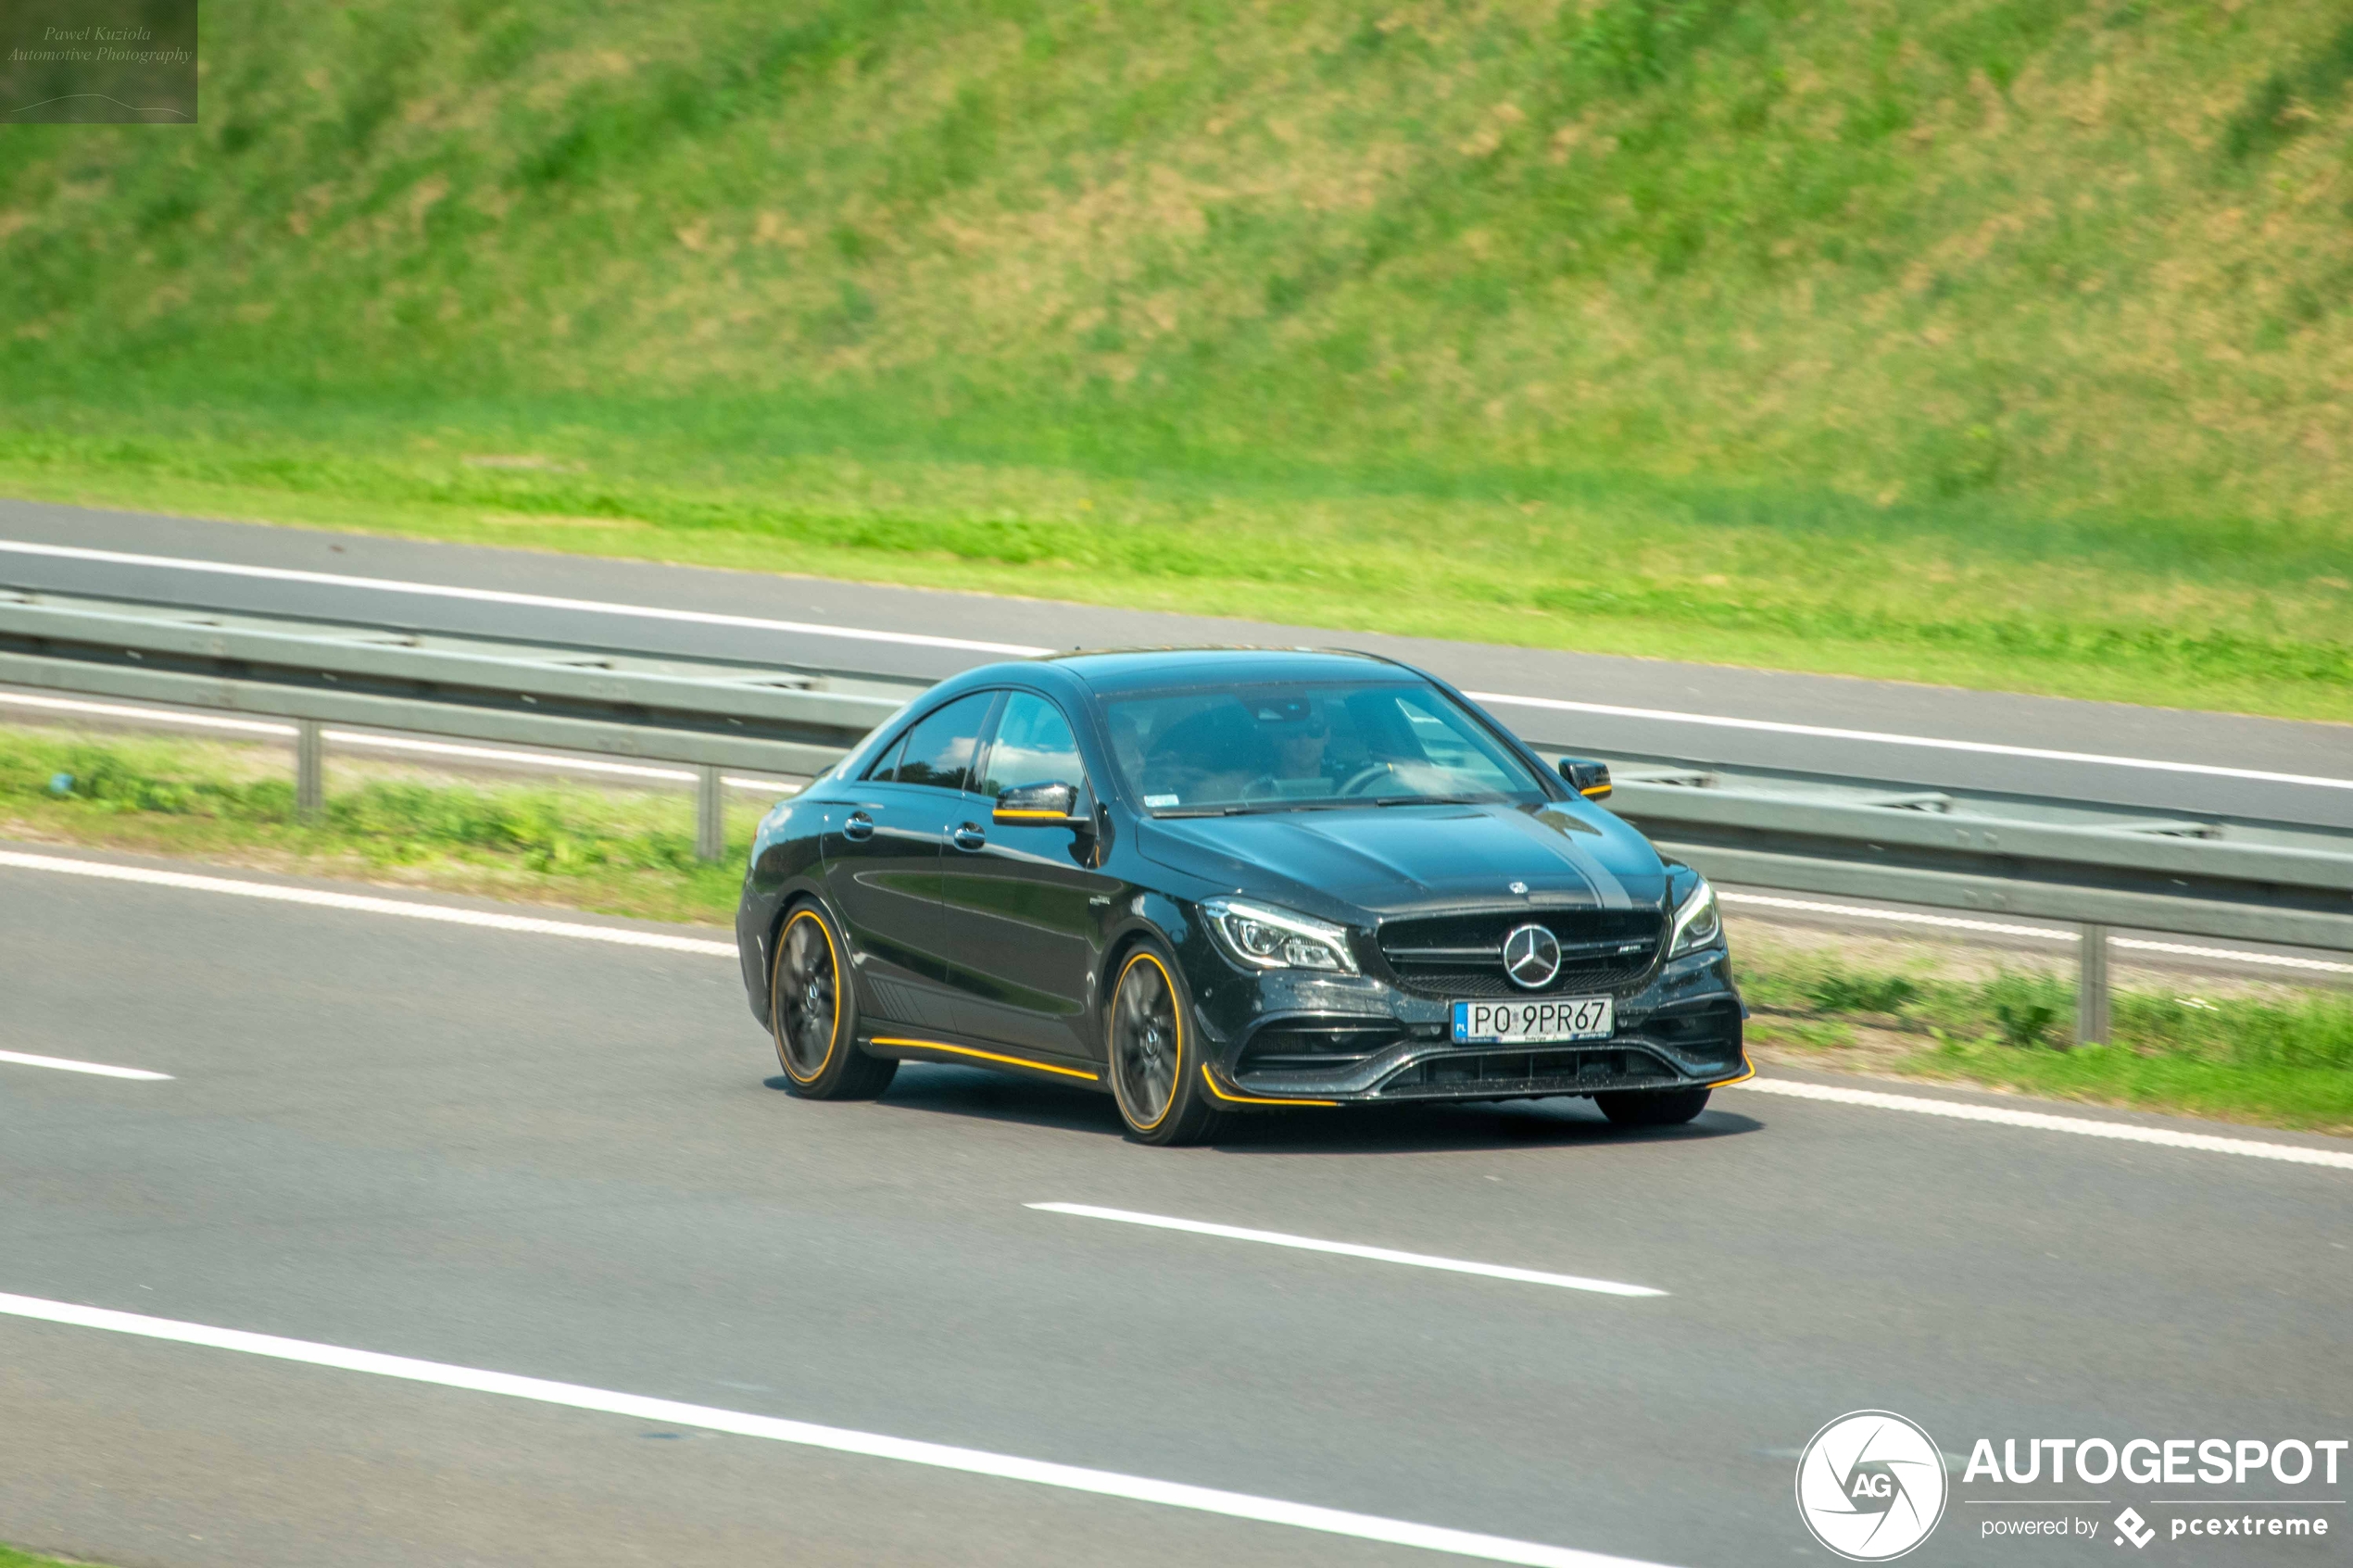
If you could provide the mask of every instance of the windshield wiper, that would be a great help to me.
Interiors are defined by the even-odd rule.
[[[1449,797],[1380,797],[1372,803],[1384,808],[1396,806],[1458,805],[1491,803],[1494,797],[1462,796]]]
[[[1159,819],[1226,817],[1289,811],[1339,809],[1357,803],[1345,801],[1307,801],[1236,802],[1219,806],[1161,809],[1152,814]]]

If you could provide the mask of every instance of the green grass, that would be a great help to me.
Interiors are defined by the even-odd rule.
[[[389,881],[657,920],[724,924],[732,917],[753,821],[765,805],[740,798],[731,807],[728,859],[708,865],[694,859],[693,803],[683,792],[662,795],[556,784],[455,783],[366,764],[332,764],[325,810],[315,822],[297,818],[287,757],[265,748],[182,741],[87,737],[41,731],[0,731],[0,832],[152,853],[230,860],[283,870]]]
[[[2082,1047],[2071,1042],[2075,996],[2071,982],[2043,972],[2001,972],[1980,982],[1855,969],[1834,961],[1743,950],[1736,960],[1751,1005],[1768,1010],[1754,1025],[1763,1039],[1820,1053],[1826,1065],[1855,1045],[1857,1023],[1916,1038],[1917,1047],[1874,1063],[1900,1073],[2013,1088],[2032,1094],[2294,1127],[2353,1132],[2353,997],[2310,993],[2208,998],[2120,989],[2112,994],[2111,1043]]]
[[[451,783],[409,770],[346,764],[319,822],[297,821],[283,754],[250,746],[0,728],[0,834],[249,864],[311,874],[361,877],[652,919],[724,925],[732,919],[752,818],[764,803],[734,809],[728,861],[708,866],[693,859],[691,804],[683,797],[563,786]],[[2353,997],[2312,993],[2219,1000],[2119,990],[2113,1000],[2115,1045],[2068,1049],[2073,988],[2049,974],[2004,972],[1979,982],[1865,968],[1743,943],[1735,959],[1758,1041],[1801,1048],[1824,1062],[2020,1088],[2028,1092],[2286,1126],[2353,1133]],[[1859,1024],[1914,1042],[1899,1054],[1853,1060]]]
[[[206,33],[206,123],[190,131],[17,127],[0,184],[0,491],[245,517],[1440,634],[2353,720],[2353,444],[2343,433],[2352,19],[2330,0],[2224,8],[2154,0],[1513,1],[1371,14],[1328,0],[1258,8],[1146,0],[1118,16],[1045,0],[697,1],[656,11],[471,0],[316,7],[263,0]]]
[[[0,1568],[103,1568],[103,1565],[93,1564],[84,1560],[62,1560],[19,1550],[0,1543]]]

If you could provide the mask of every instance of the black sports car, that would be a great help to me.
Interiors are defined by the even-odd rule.
[[[1593,801],[1610,791],[1605,768],[1572,759],[1555,770],[1459,693],[1421,671],[1367,655],[1204,648],[1078,654],[975,669],[936,687],[760,824],[736,921],[744,979],[794,1092],[815,1099],[875,1097],[904,1060],[978,1063],[1107,1087],[1133,1136],[1163,1145],[1201,1139],[1227,1113],[1281,1107],[1591,1095],[1612,1121],[1647,1125],[1689,1121],[1717,1085],[1746,1076],[1743,1019],[1712,889]]]

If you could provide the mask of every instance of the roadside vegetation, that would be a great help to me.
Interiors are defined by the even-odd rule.
[[[2112,991],[2111,1043],[2086,1046],[2072,1041],[2076,990],[2069,978],[2022,967],[1979,978],[1943,978],[1917,965],[1912,972],[1860,968],[1735,938],[1742,986],[1754,1010],[1749,1037],[1761,1051],[1804,1064],[1980,1084],[2043,1096],[2338,1133],[2353,1133],[2353,996],[2182,977],[2166,992],[2120,987]]]
[[[105,1568],[101,1565],[81,1559],[59,1559],[33,1554],[0,1545],[0,1568]]]
[[[288,755],[273,747],[134,737],[81,737],[55,731],[0,730],[0,834],[466,893],[663,921],[723,923],[731,916],[753,823],[769,802],[743,799],[730,805],[729,859],[709,865],[694,858],[694,804],[688,792],[618,790],[568,784],[465,782],[420,770],[341,758],[332,763],[325,809],[314,822],[297,817]]]
[[[256,4],[206,19],[206,123],[169,137],[117,127],[16,127],[0,184],[0,493],[1446,635],[2353,720],[2353,443],[2342,417],[2353,340],[2353,18],[2337,0],[2218,6],[2174,0],[1491,0],[1466,5],[1088,7],[1045,0],[698,0],[654,10],[515,0]]]
[[[0,729],[0,837],[191,857],[286,872],[343,877],[724,928],[732,919],[752,822],[768,802],[749,799],[731,812],[730,859],[713,867],[693,859],[692,802],[685,796],[553,784],[464,782],[385,764],[337,762],[322,818],[298,822],[283,753],[252,746]],[[2126,987],[2114,994],[2114,1045],[2072,1047],[2073,989],[2065,978],[2033,968],[1951,971],[1924,957],[1903,962],[1886,944],[1861,944],[1865,961],[1735,931],[1738,974],[1756,1015],[1749,1027],[1759,1055],[1835,1069],[1952,1080],[2048,1096],[2284,1126],[2353,1134],[2353,996],[2222,982],[2201,995]]]

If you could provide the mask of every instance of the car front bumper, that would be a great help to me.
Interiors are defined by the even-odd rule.
[[[1452,1000],[1419,994],[1372,976],[1311,976],[1288,972],[1240,975],[1226,964],[1193,987],[1212,1088],[1221,1101],[1234,1105],[1392,1103],[1532,1098],[1712,1086],[1749,1075],[1742,1035],[1745,1009],[1730,978],[1728,954],[1720,947],[1685,956],[1656,970],[1641,986],[1615,996],[1615,1032],[1608,1039],[1554,1044],[1463,1045],[1452,1040]]]

